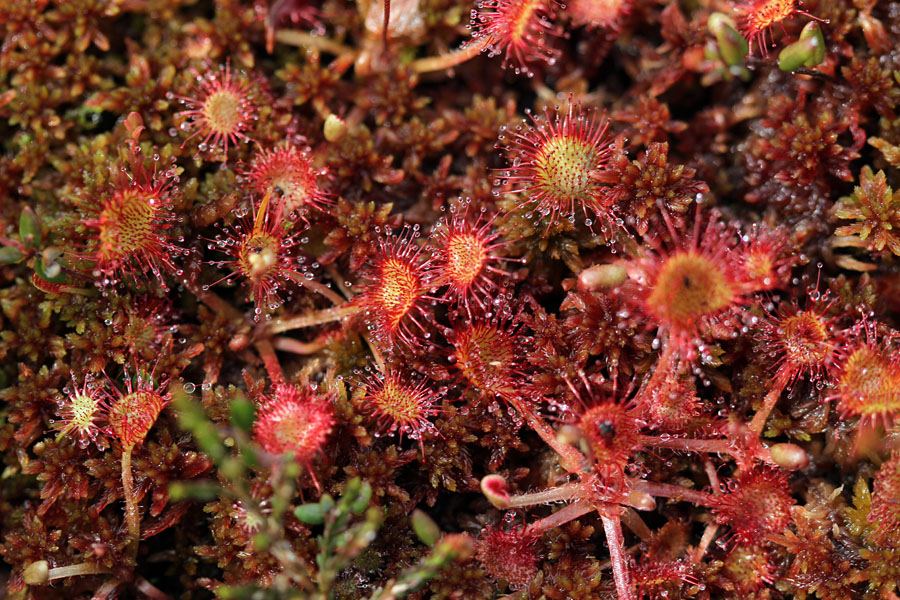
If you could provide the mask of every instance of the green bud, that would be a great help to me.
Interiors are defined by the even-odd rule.
[[[20,215],[19,226],[19,235],[20,239],[27,249],[32,249],[38,247],[42,240],[42,227],[39,219],[32,209],[27,205],[22,211]]]
[[[427,546],[431,546],[435,544],[441,536],[441,532],[437,524],[423,511],[419,509],[415,509],[412,513],[410,518],[414,531],[421,542]]]
[[[715,12],[708,18],[708,28],[716,37],[720,56],[727,65],[732,66],[740,64],[749,51],[749,43],[737,29],[733,20],[723,13]]]
[[[221,460],[219,465],[220,473],[227,479],[231,481],[238,481],[245,476],[245,466],[239,459],[228,457]]]
[[[350,508],[351,512],[358,515],[365,511],[369,504],[372,494],[372,489],[370,484],[367,481],[362,483],[357,496],[351,501]]]
[[[58,263],[46,264],[41,256],[35,257],[34,265],[34,269],[36,273],[40,278],[49,283],[59,284],[66,282],[66,277]]]
[[[284,455],[284,459],[282,462],[284,477],[288,479],[293,479],[300,476],[302,472],[302,466],[295,460],[293,452],[289,452]]]
[[[816,22],[811,22],[804,29],[799,40],[785,47],[779,54],[778,67],[783,71],[792,71],[804,66],[813,67],[821,63],[825,56],[825,45],[821,30]]]
[[[174,482],[168,485],[169,496],[171,500],[175,502],[188,499],[203,501],[209,501],[215,499],[221,490],[221,486],[213,482]]]
[[[255,418],[255,408],[253,403],[244,397],[241,397],[234,400],[230,406],[230,419],[232,426],[247,432],[251,431]]]
[[[810,39],[816,39],[816,44],[815,49],[811,58],[803,65],[807,67],[813,67],[822,63],[825,59],[826,50],[824,36],[821,28],[816,21],[812,21],[806,24],[800,33],[799,40]]]
[[[294,513],[295,517],[302,522],[311,525],[319,525],[323,523],[327,509],[324,508],[321,503],[310,503],[298,506],[295,508]]]
[[[253,537],[253,544],[255,549],[258,550],[263,551],[269,548],[271,541],[269,535],[264,532],[257,532]]]
[[[578,282],[579,288],[594,292],[616,288],[626,280],[627,274],[625,267],[619,264],[598,264],[583,270],[579,275]]]
[[[319,504],[322,508],[324,512],[328,512],[332,510],[335,506],[335,502],[333,498],[328,494],[324,494],[320,499]]]
[[[345,122],[341,118],[334,114],[329,114],[324,124],[324,136],[328,142],[336,142],[341,140],[346,135],[348,128]]]
[[[28,585],[43,585],[49,582],[49,565],[47,561],[43,560],[39,560],[28,565],[23,572],[23,580]]]
[[[0,264],[14,264],[20,262],[25,256],[17,249],[13,247],[0,247]]]
[[[362,486],[362,480],[358,477],[352,477],[346,484],[342,496],[345,499],[350,502],[354,501],[358,495]]]

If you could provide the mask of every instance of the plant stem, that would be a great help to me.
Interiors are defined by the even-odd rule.
[[[539,492],[521,494],[510,497],[508,503],[509,507],[519,507],[563,501],[570,501],[577,497],[581,485],[575,481],[564,485]]]
[[[680,500],[685,500],[697,505],[702,506],[709,504],[709,499],[707,495],[701,492],[681,487],[676,485],[640,480],[631,480],[632,486],[636,489],[646,492],[655,497],[661,497],[672,498]]]
[[[451,68],[469,60],[479,54],[487,48],[494,39],[489,35],[485,35],[477,39],[448,54],[439,56],[420,59],[413,61],[410,65],[411,70],[416,73],[425,73],[443,70]]]
[[[692,557],[693,563],[699,563],[715,537],[718,527],[716,523],[710,521],[706,527],[699,543]]]
[[[788,378],[784,375],[779,375],[772,383],[773,386],[764,399],[763,405],[754,416],[749,425],[749,429],[758,436],[762,431],[769,415],[778,401],[788,382]]]
[[[590,502],[582,501],[576,501],[564,507],[550,515],[528,525],[525,529],[524,534],[531,536],[538,537],[547,531],[555,527],[560,526],[594,510],[593,506]]]
[[[618,516],[610,516],[600,511],[601,518],[608,545],[618,600],[637,600],[630,580],[630,576],[624,548],[624,540],[621,527],[621,522]]]
[[[85,562],[72,565],[57,567],[50,569],[48,573],[48,582],[58,579],[69,577],[84,575],[91,575],[105,573],[107,570],[92,563]]]
[[[272,345],[275,349],[300,355],[307,355],[316,353],[323,349],[326,345],[325,341],[318,340],[307,343],[302,342],[293,338],[282,336],[276,336],[271,341]]]
[[[230,319],[244,321],[244,315],[229,303],[214,293],[207,290],[204,290],[188,277],[184,276],[178,279],[195,297],[215,312],[226,315]]]
[[[340,306],[321,310],[297,316],[275,319],[267,328],[269,333],[274,334],[283,333],[292,330],[320,325],[338,321],[355,314],[362,310],[360,306],[346,303]]]
[[[284,383],[285,380],[283,372],[273,347],[269,340],[258,340],[254,345],[263,361],[270,378],[273,383]]]
[[[329,38],[322,36],[315,36],[303,31],[293,30],[280,30],[275,33],[275,39],[279,42],[290,45],[301,47],[312,48],[340,56],[347,55],[351,55],[357,53],[354,49],[334,41]]]
[[[300,274],[288,271],[288,276],[298,284],[303,287],[324,296],[337,306],[344,303],[344,298],[329,287],[317,281],[307,278]]]
[[[754,448],[741,448],[736,446],[733,440],[725,439],[709,439],[675,438],[664,439],[654,436],[641,436],[641,441],[645,446],[701,453],[720,454],[726,454],[738,459],[745,458],[753,458],[771,464],[775,464],[767,448],[758,443],[754,443]]]
[[[133,445],[123,448],[121,460],[123,491],[126,508],[125,515],[130,538],[128,549],[129,554],[132,558],[136,558],[140,539],[140,517],[135,497],[132,469],[132,455]]]

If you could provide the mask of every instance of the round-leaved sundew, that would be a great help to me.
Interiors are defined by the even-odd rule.
[[[285,217],[283,208],[272,196],[272,192],[267,192],[262,201],[254,205],[254,214],[241,212],[240,220],[234,225],[215,237],[208,245],[209,249],[220,251],[231,258],[226,261],[210,261],[214,266],[230,268],[233,272],[211,285],[239,278],[248,286],[255,304],[255,320],[265,311],[276,309],[281,303],[281,292],[290,282],[304,276],[297,270],[296,249],[301,243],[301,231],[290,236],[285,230]]]
[[[675,248],[669,251],[659,250],[649,253],[628,267],[630,276],[640,284],[641,290],[636,294],[640,309],[644,313],[667,334],[670,351],[689,359],[696,355],[696,348],[709,327],[714,324],[735,326],[726,318],[748,301],[745,295],[750,291],[744,281],[739,257],[736,250],[737,236],[733,228],[720,225],[715,214],[701,232],[701,218],[698,214],[695,227],[689,238],[676,240]]]
[[[190,89],[191,96],[178,97],[187,108],[176,115],[182,119],[182,129],[193,132],[182,142],[182,148],[191,140],[197,137],[202,138],[197,148],[202,152],[217,149],[226,157],[229,145],[250,139],[247,133],[255,127],[259,109],[258,103],[260,94],[254,88],[255,83],[242,73],[233,73],[229,61],[224,66],[220,65],[218,69],[208,69],[203,75],[192,68],[191,72],[197,83]]]
[[[570,102],[564,114],[545,112],[543,116],[530,116],[533,124],[524,124],[517,128],[509,145],[503,148],[508,167],[499,172],[500,182],[507,181],[511,192],[521,195],[521,205],[535,211],[553,223],[563,217],[573,222],[579,209],[589,223],[595,216],[606,222],[613,219],[613,212],[603,193],[605,186],[594,176],[605,169],[611,157],[610,140],[606,134],[608,122],[605,117],[597,118],[595,113],[588,114],[576,103]]]
[[[498,240],[499,234],[491,231],[492,219],[484,220],[481,212],[474,218],[468,216],[468,203],[462,210],[451,208],[451,215],[440,219],[431,237],[432,258],[430,262],[431,284],[436,287],[448,286],[442,300],[453,300],[464,306],[468,314],[472,315],[470,303],[482,310],[486,310],[490,294],[498,288],[489,275],[508,276],[507,272],[494,266],[493,264],[508,260],[493,253],[506,245]]]
[[[511,589],[524,589],[537,574],[538,568],[538,559],[535,549],[536,538],[525,529],[519,528],[507,531],[503,529],[489,526],[482,530],[476,541],[476,557],[490,577],[507,581]]]
[[[428,261],[421,261],[421,249],[416,243],[418,228],[405,228],[399,236],[389,235],[380,239],[376,250],[364,267],[362,275],[365,281],[362,287],[362,292],[354,301],[362,309],[367,325],[376,341],[389,348],[398,340],[414,346],[417,340],[408,326],[410,322],[423,331],[423,325],[416,318],[424,313],[425,295],[429,288]]]
[[[616,31],[619,27],[622,20],[630,11],[633,0],[568,0],[567,5],[567,11],[571,16],[575,24]]]
[[[711,507],[717,523],[731,526],[733,539],[744,544],[756,544],[764,541],[768,535],[781,533],[791,522],[790,508],[796,503],[790,493],[786,474],[781,470],[766,466],[758,466],[744,472],[723,484],[723,493],[710,496]]]
[[[59,431],[57,440],[70,435],[75,439],[79,447],[85,448],[92,442],[96,443],[99,448],[103,449],[105,445],[98,435],[100,431],[97,422],[104,412],[103,402],[104,396],[91,377],[87,376],[80,389],[73,378],[71,385],[72,391],[65,396],[59,403],[59,413],[60,419],[53,424],[53,428]]]
[[[169,240],[169,233],[176,220],[172,208],[176,193],[174,168],[159,172],[155,164],[152,171],[145,166],[139,152],[131,155],[131,169],[119,169],[112,177],[110,186],[104,195],[97,210],[85,221],[85,225],[94,232],[88,239],[86,252],[79,256],[94,262],[95,275],[103,277],[100,284],[113,284],[126,277],[137,281],[147,273],[152,273],[165,289],[161,267],[174,272],[173,257],[184,251]]]
[[[846,418],[858,416],[863,427],[876,425],[880,420],[890,425],[895,415],[900,414],[900,353],[885,340],[875,341],[873,332],[868,341],[853,343],[842,349],[840,358],[835,361],[836,376],[833,390],[828,399],[835,401],[842,416]]]
[[[489,38],[488,47],[492,55],[504,53],[503,67],[512,62],[516,73],[523,73],[529,76],[534,75],[526,63],[538,60],[554,63],[556,53],[546,45],[546,35],[553,33],[547,0],[480,0],[472,12],[471,27],[473,39]]]
[[[521,365],[517,349],[524,341],[517,333],[515,325],[511,324],[507,318],[495,316],[491,318],[479,317],[471,321],[457,324],[446,332],[447,337],[453,346],[451,357],[452,364],[469,384],[485,393],[506,397],[514,396],[519,392],[516,385]]]
[[[415,381],[395,371],[391,371],[386,374],[366,378],[363,384],[365,388],[365,395],[362,400],[366,409],[376,421],[380,430],[384,434],[398,433],[401,438],[404,434],[417,441],[421,448],[423,435],[427,431],[436,431],[429,419],[440,411],[434,405],[440,398],[440,394],[431,390],[425,381]]]
[[[134,379],[126,370],[124,380],[125,391],[117,389],[105,399],[106,431],[121,443],[123,448],[130,449],[142,443],[163,410],[171,400],[171,395],[166,391],[167,381],[154,385],[153,376],[139,369]]]
[[[767,57],[768,53],[766,37],[772,38],[771,30],[774,25],[780,24],[785,20],[796,14],[811,16],[799,8],[798,0],[754,0],[737,6],[741,13],[739,23],[741,31],[749,40],[751,51],[754,43],[758,46],[762,55]]]
[[[289,145],[285,145],[272,149],[264,149],[255,153],[249,165],[241,171],[241,175],[260,198],[269,193],[283,205],[286,214],[297,212],[303,215],[307,209],[324,210],[329,203],[328,197],[318,185],[317,178],[324,172],[313,168],[309,149]]]
[[[310,388],[289,384],[275,384],[271,395],[263,397],[258,408],[253,428],[254,439],[267,452],[278,455],[292,453],[296,461],[309,469],[311,461],[322,449],[335,423],[333,409],[328,398],[321,397]]]

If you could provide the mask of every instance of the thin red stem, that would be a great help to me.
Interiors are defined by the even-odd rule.
[[[624,538],[622,533],[621,522],[618,515],[612,516],[603,513],[605,511],[599,511],[607,540],[615,583],[619,600],[636,600],[635,592],[631,584],[628,563],[625,555]]]
[[[783,374],[776,377],[772,383],[772,387],[764,399],[763,405],[754,416],[749,425],[749,430],[758,435],[762,432],[768,417],[780,398],[787,384],[789,378]]]
[[[125,514],[130,539],[128,546],[128,553],[132,558],[136,558],[140,539],[140,517],[135,495],[132,468],[132,445],[122,449],[121,463],[123,490],[124,499],[126,507]]]
[[[451,68],[463,63],[478,55],[486,49],[492,41],[492,37],[486,35],[449,54],[439,56],[420,59],[413,61],[410,66],[412,71],[418,73],[425,73],[439,71]]]
[[[272,345],[268,340],[260,340],[254,344],[260,356],[273,383],[284,383],[285,380],[283,372]]]
[[[582,501],[578,501],[567,505],[559,510],[550,515],[530,524],[525,530],[526,535],[537,537],[555,527],[560,526],[593,511],[594,507],[588,502]]]

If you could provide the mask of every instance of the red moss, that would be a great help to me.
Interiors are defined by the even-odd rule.
[[[597,119],[596,114],[588,114],[578,105],[570,101],[565,114],[545,112],[542,118],[530,115],[533,124],[515,130],[511,144],[503,149],[510,168],[501,172],[500,176],[511,185],[511,192],[523,195],[520,205],[536,211],[553,223],[561,217],[574,222],[576,212],[580,209],[586,219],[592,219],[595,214],[606,222],[612,218],[611,207],[605,202],[603,192],[604,186],[595,180],[595,175],[606,168],[611,155],[610,141],[606,135],[608,123],[604,117]]]
[[[636,161],[630,161],[622,149],[616,145],[613,158],[603,179],[609,181],[614,185],[601,189],[602,205],[616,207],[617,213],[641,235],[645,235],[654,220],[659,219],[670,227],[682,227],[683,216],[697,196],[709,191],[709,187],[705,182],[694,180],[696,170],[682,165],[669,164],[669,143],[650,143],[646,151],[641,153]]]
[[[727,578],[731,587],[736,591],[746,595],[763,588],[774,581],[777,573],[776,567],[773,563],[768,551],[762,546],[737,545],[729,551],[723,565],[723,573]]]
[[[884,170],[874,174],[868,164],[861,169],[858,185],[850,196],[841,197],[833,212],[838,219],[855,221],[854,223],[836,228],[835,236],[857,236],[871,251],[882,252],[885,248],[896,256],[900,256],[900,237],[897,232],[900,227],[900,190],[894,192],[887,182]]]
[[[673,120],[668,105],[654,96],[642,95],[624,109],[616,110],[611,116],[613,121],[626,123],[630,125],[625,132],[630,147],[648,146],[654,142],[662,142],[668,145],[669,134],[677,134],[687,129],[688,125],[684,121]]]
[[[751,187],[746,196],[750,202],[764,201],[773,205],[787,207],[791,213],[804,213],[823,209],[820,204],[834,180],[849,181],[853,178],[848,164],[859,156],[858,152],[865,141],[865,134],[856,124],[857,116],[852,108],[845,108],[840,112],[833,106],[820,102],[807,103],[806,95],[801,92],[797,98],[778,96],[771,99],[765,117],[758,122],[757,132],[748,139],[743,157],[748,166],[747,182]],[[848,132],[852,137],[852,144],[845,147]]]

